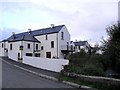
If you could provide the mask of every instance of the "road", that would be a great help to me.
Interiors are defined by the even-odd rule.
[[[58,82],[43,78],[36,75],[30,73],[18,68],[8,64],[2,61],[2,82],[3,80],[2,85],[2,87],[5,88],[73,88],[73,87],[66,84],[65,84]]]

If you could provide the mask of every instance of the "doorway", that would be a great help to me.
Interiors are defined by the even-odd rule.
[[[51,58],[51,52],[46,52],[46,58]]]
[[[20,60],[20,53],[18,53],[18,60]]]

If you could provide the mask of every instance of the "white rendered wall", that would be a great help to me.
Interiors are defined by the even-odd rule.
[[[34,49],[34,42],[25,41],[21,41],[21,45],[23,45],[22,56],[26,55],[26,53],[33,53]],[[28,44],[30,44],[30,49],[28,49]]]
[[[68,65],[69,64],[69,60],[61,59],[51,59],[39,57],[33,57],[23,56],[23,63],[33,66],[39,68],[47,70],[56,72],[60,72],[63,68],[63,65]]]
[[[41,47],[42,45],[44,49],[42,50],[41,51],[41,57],[46,57],[46,52],[51,52],[51,58],[54,58],[52,57],[57,56],[57,33],[52,33],[54,34],[47,34],[48,39],[46,41],[46,35],[35,36],[35,38],[37,38],[41,43]],[[54,41],[54,48],[51,48],[51,41]]]
[[[64,56],[62,52],[61,53],[61,48],[62,46],[66,46],[67,47],[67,42],[71,43],[70,42],[70,35],[66,27],[65,26],[59,31],[58,36],[58,48],[59,46],[58,50],[59,52],[58,53],[58,57],[63,58],[64,58]],[[64,40],[61,40],[61,32],[65,33],[64,34]],[[70,45],[70,44],[69,43],[69,45]],[[67,49],[68,48],[66,48],[66,49]]]
[[[0,56],[3,56],[3,53],[2,42],[0,42]]]
[[[9,58],[14,60],[17,61],[18,61],[18,51],[20,54],[19,46],[21,45],[21,41],[17,41],[19,42],[10,42],[8,48],[8,56]],[[10,50],[10,44],[12,44],[12,50]]]
[[[8,41],[6,41],[5,43],[5,47],[8,51]],[[8,52],[4,52],[4,56],[8,56]]]
[[[34,42],[24,41],[18,41],[16,42],[10,42],[9,45],[8,49],[9,49],[8,53],[8,57],[16,61],[18,61],[18,54],[19,52],[22,59],[24,54],[25,56],[26,54],[27,53],[33,53],[34,46],[33,48],[34,44]],[[23,50],[20,50],[20,47],[19,49],[20,45],[23,45]],[[29,50],[27,46],[29,42],[30,46],[30,48]],[[12,50],[10,50],[10,44],[12,44]]]
[[[6,53],[4,49],[6,48],[7,50],[8,46],[8,42],[1,42],[0,43],[0,56],[8,56],[8,55],[7,51]],[[3,49],[2,47],[2,43],[3,43]]]

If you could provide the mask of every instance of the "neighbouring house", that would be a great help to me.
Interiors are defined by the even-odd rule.
[[[8,41],[6,40],[2,40],[4,41],[0,41],[0,56],[8,56]]]
[[[88,53],[88,48],[90,47],[89,43],[86,41],[77,41],[72,43],[74,43],[74,53],[80,52],[81,49],[84,49],[86,53],[87,51]]]
[[[51,27],[47,28],[40,29],[36,30],[33,30],[29,29],[28,32],[25,32],[17,34],[13,33],[13,35],[9,37],[10,38],[4,40],[0,42],[0,56],[7,56],[12,59],[15,60],[22,60],[23,58],[23,56],[30,56],[50,58],[65,58],[68,53],[73,51],[73,46],[70,46],[70,35],[65,25],[54,26],[52,23]]]

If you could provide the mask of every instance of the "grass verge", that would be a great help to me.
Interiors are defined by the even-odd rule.
[[[78,83],[76,84],[88,86],[99,90],[120,90],[120,86],[109,86],[106,84],[101,83],[99,82],[95,82],[82,80],[76,77],[69,77],[62,74],[60,74],[58,78],[59,81],[64,81],[62,80],[76,83]]]

